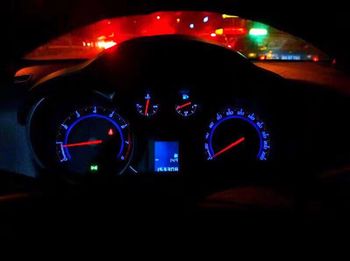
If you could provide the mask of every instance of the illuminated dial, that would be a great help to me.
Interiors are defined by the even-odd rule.
[[[259,160],[264,161],[268,159],[270,148],[270,133],[265,128],[265,123],[259,119],[255,113],[249,113],[242,108],[234,109],[228,109],[223,112],[217,113],[216,119],[210,122],[208,131],[205,138],[205,151],[209,160],[224,159],[232,161],[238,160],[245,161]]]
[[[60,124],[56,138],[56,148],[57,160],[61,166],[73,173],[83,174],[92,173],[105,173],[118,174],[122,172],[128,164],[132,147],[131,137],[128,123],[113,110],[103,108],[94,106],[81,109],[76,111],[71,114]]]
[[[158,112],[159,108],[159,104],[155,103],[153,98],[150,93],[146,93],[144,97],[144,101],[136,104],[136,109],[139,114],[145,117],[151,117],[155,115]]]
[[[184,117],[188,117],[194,115],[196,112],[198,108],[198,105],[192,101],[188,93],[183,93],[181,94],[180,95],[179,100],[175,106],[175,109],[178,114]]]

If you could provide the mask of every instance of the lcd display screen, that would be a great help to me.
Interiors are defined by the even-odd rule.
[[[170,141],[155,141],[154,144],[154,171],[157,172],[179,172],[179,146],[178,142]]]

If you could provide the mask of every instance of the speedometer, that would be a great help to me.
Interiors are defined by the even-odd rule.
[[[57,159],[60,165],[69,171],[75,173],[83,174],[92,173],[121,173],[128,164],[132,147],[131,137],[128,123],[114,110],[95,106],[83,108],[72,113],[60,124],[56,138],[56,149]]]
[[[229,108],[223,112],[216,113],[216,119],[209,123],[209,128],[205,137],[205,150],[208,160],[224,159],[231,160],[247,161],[258,160],[263,161],[267,160],[270,150],[270,134],[267,130],[264,122],[258,117],[256,113],[247,112],[244,108],[239,108],[235,109]]]

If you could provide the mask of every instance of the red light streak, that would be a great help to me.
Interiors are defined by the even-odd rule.
[[[237,27],[234,27],[230,28],[224,28],[223,30],[223,34],[230,35],[243,35],[247,33],[247,29],[245,28],[240,27],[236,28]]]

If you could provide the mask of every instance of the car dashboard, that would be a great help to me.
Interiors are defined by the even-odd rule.
[[[130,202],[137,202],[148,210],[150,202],[161,202],[161,210],[166,206],[183,205],[181,199],[186,196],[185,204],[202,208],[235,208],[246,192],[239,193],[238,198],[231,199],[235,193],[219,194],[230,189],[254,188],[254,193],[249,192],[249,204],[259,202],[269,194],[264,191],[257,194],[258,189],[267,187],[284,195],[290,193],[296,198],[300,188],[320,179],[327,174],[336,172],[346,165],[349,159],[347,134],[349,129],[344,119],[348,100],[338,92],[305,82],[287,80],[271,72],[258,67],[239,54],[228,49],[186,36],[157,36],[134,39],[109,49],[93,59],[80,62],[47,75],[26,90],[15,112],[20,128],[16,125],[12,142],[8,138],[7,147],[8,155],[4,150],[1,165],[15,164],[15,168],[9,170],[38,180],[48,194],[61,195],[62,191],[80,195],[81,186],[97,187],[100,196],[110,192],[117,193],[120,203],[131,207]],[[271,202],[279,202],[281,195],[279,194],[261,203],[263,207],[271,206]],[[29,151],[25,154],[11,155],[11,151]],[[287,203],[283,206],[289,208],[295,203]],[[211,203],[201,204],[206,199]]]
[[[285,164],[309,166],[321,158],[325,166],[340,157],[327,154],[335,143],[326,139],[319,141],[330,129],[326,126],[319,128],[322,121],[315,113],[323,104],[322,95],[316,96],[309,88],[310,96],[300,94],[302,84],[291,83],[274,74],[256,67],[238,54],[220,47],[183,37],[161,36],[133,40],[106,52],[97,58],[71,68],[58,71],[48,76],[32,87],[31,94],[20,116],[24,119],[35,163],[38,168],[73,180],[91,176],[140,175],[210,177],[214,179],[221,176],[238,177],[243,173],[258,172],[274,172]],[[324,112],[334,114],[331,107],[327,107]]]

